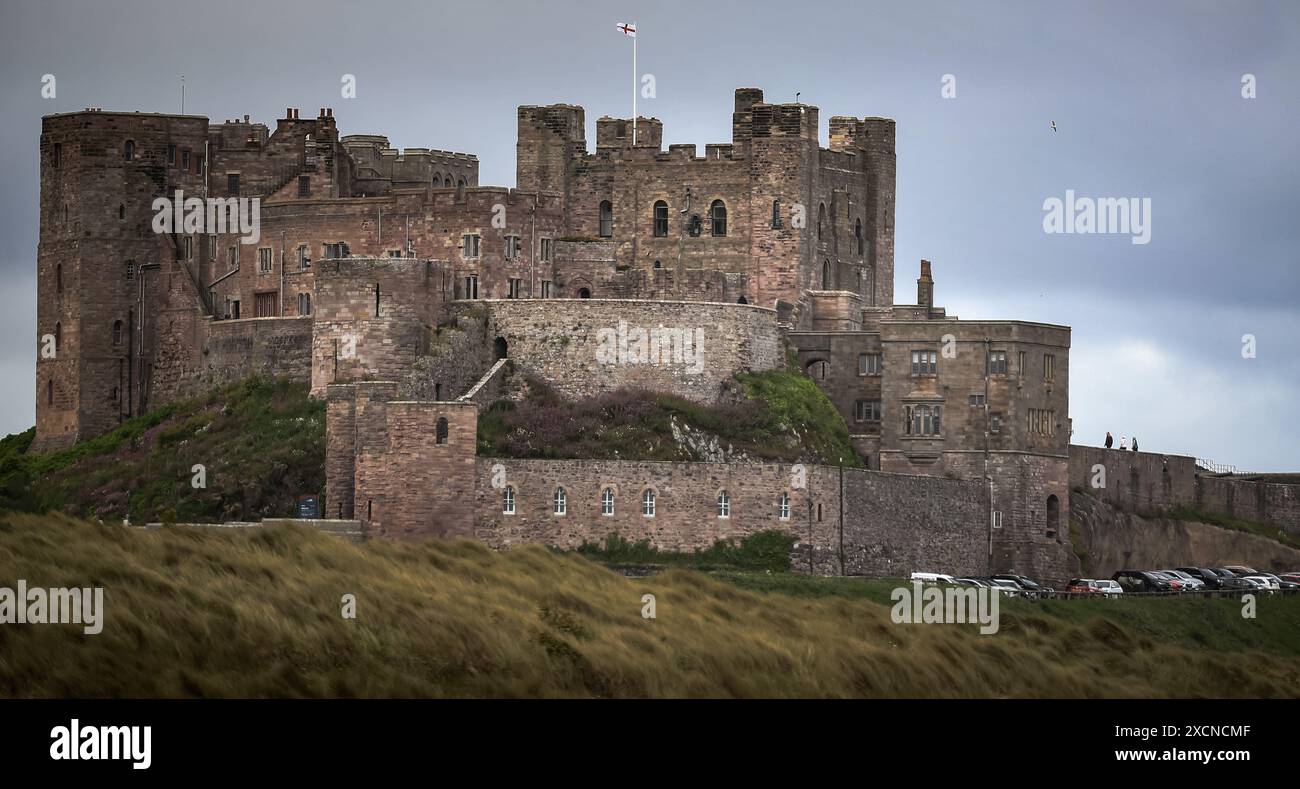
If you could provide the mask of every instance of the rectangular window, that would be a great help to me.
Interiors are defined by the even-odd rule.
[[[1043,380],[1049,382],[1054,380],[1054,364],[1055,358],[1053,354],[1045,354],[1043,362]]]
[[[465,283],[464,298],[469,299],[478,299],[478,275],[469,275],[465,277]]]
[[[189,172],[191,165],[191,151],[188,149],[184,149],[181,154],[181,169],[185,172]]]
[[[1031,434],[1046,436],[1054,436],[1055,432],[1055,418],[1054,411],[1042,409],[1029,409],[1028,416],[1028,429]]]
[[[259,273],[266,274],[271,272],[272,268],[272,249],[269,247],[262,247],[258,249],[258,261]]]
[[[937,351],[930,351],[921,350],[912,352],[912,375],[916,376],[921,375],[935,375],[937,372]]]
[[[882,356],[878,353],[863,353],[858,355],[859,369],[859,375],[864,376],[873,375],[881,375],[882,363]]]
[[[1005,350],[989,351],[989,373],[995,375],[1004,375],[1008,372],[1007,367],[1007,354]]]
[[[57,168],[61,166],[61,159],[62,143],[54,143],[52,151],[52,167]]]
[[[240,192],[240,175],[237,173],[227,173],[227,190],[228,196],[239,196]]]
[[[551,289],[552,283],[548,280],[541,280],[541,298],[551,298]]]
[[[545,262],[549,262],[552,260],[553,248],[553,240],[549,238],[542,238],[540,241],[540,259]]]
[[[237,269],[239,264],[238,247],[237,245],[233,245],[228,248],[228,267],[231,271]]]
[[[985,395],[981,393],[982,394],[969,394],[969,404],[974,407],[982,407],[986,404]]]
[[[310,197],[311,193],[311,180],[309,175],[301,175],[298,177],[297,190],[298,198],[303,198]]]
[[[855,403],[855,420],[858,422],[881,422],[881,400],[857,400]]]
[[[1002,414],[999,412],[995,412],[990,414],[989,432],[995,434],[1000,433]]]
[[[1023,378],[1025,373],[1026,363],[1026,352],[1020,351],[1017,358],[1018,364],[1017,368],[1019,376]]]
[[[507,298],[514,299],[520,298],[521,284],[521,279],[515,278],[510,278],[508,282],[508,291]]]
[[[255,293],[255,317],[274,317],[277,311],[276,306],[277,295],[275,292]]]
[[[182,250],[183,259],[188,261],[193,259],[193,238],[187,235],[183,237],[183,252]]]
[[[168,144],[167,149],[167,159],[169,165],[175,166],[176,162],[176,157],[177,147],[173,144]]]
[[[518,259],[521,249],[519,236],[515,235],[507,235],[505,238],[504,255],[506,260],[514,260]]]
[[[303,243],[298,245],[298,266],[299,270],[304,270],[310,267],[310,263],[309,248],[307,244]]]
[[[205,173],[204,167],[205,163],[204,156],[200,154],[195,157],[195,172],[201,176]]]
[[[336,242],[334,243],[327,243],[323,245],[324,252],[323,257],[326,259],[338,259],[348,257],[350,253],[348,246],[345,242]]]
[[[207,235],[207,260],[214,261],[216,260],[218,244],[218,236],[214,234]]]
[[[466,259],[477,259],[480,255],[480,247],[481,239],[479,235],[475,234],[466,234],[462,236],[462,257]]]

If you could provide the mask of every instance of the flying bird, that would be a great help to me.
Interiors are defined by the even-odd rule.
[[[1055,132],[1057,131],[1057,127],[1054,120],[1052,120],[1051,123],[1051,129]]]

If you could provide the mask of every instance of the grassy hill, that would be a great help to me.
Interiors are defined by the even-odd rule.
[[[35,429],[0,440],[0,507],[31,512],[58,511],[81,516],[120,520],[128,514],[133,522],[165,520],[196,521],[242,520],[291,515],[298,494],[321,492],[324,487],[325,403],[308,398],[306,384],[253,379],[209,393],[208,397],[186,400],[157,409],[124,423],[111,432],[62,451],[40,454],[27,454]],[[195,464],[204,466],[206,487],[197,490],[193,485]]]
[[[738,375],[721,403],[708,407],[674,395],[624,389],[574,401],[565,399],[539,379],[528,379],[525,396],[519,401],[500,401],[479,415],[478,442],[479,454],[498,457],[664,460],[727,460],[738,459],[836,464],[842,458],[846,466],[860,467],[861,460],[852,446],[845,421],[811,378],[796,371],[782,369]]]
[[[103,586],[106,613],[103,633],[88,637],[76,626],[8,625],[0,628],[0,696],[590,696],[609,697],[902,696],[906,697],[1115,696],[1300,696],[1300,598],[1262,599],[1256,620],[1244,620],[1232,600],[1174,599],[1007,605],[999,634],[981,636],[973,626],[895,626],[884,602],[893,582],[802,578],[779,572],[734,572],[717,577],[678,568],[650,578],[626,579],[577,554],[561,555],[531,544],[498,554],[477,543],[350,543],[294,526],[234,534],[180,527],[148,532],[54,516],[0,515],[0,585]],[[642,598],[647,592],[657,597],[657,619],[642,619]],[[341,597],[356,594],[356,619],[341,617]]]

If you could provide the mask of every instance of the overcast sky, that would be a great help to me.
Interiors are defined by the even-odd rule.
[[[0,433],[24,430],[34,422],[35,282],[40,117],[94,105],[109,110],[178,112],[184,72],[187,111],[219,120],[247,114],[272,126],[288,105],[309,113],[331,105],[342,133],[384,133],[397,147],[431,147],[475,153],[484,185],[514,186],[515,105],[569,102],[586,107],[590,146],[597,116],[630,114],[630,42],[615,29],[616,22],[638,22],[639,71],[654,75],[658,96],[640,100],[641,113],[662,119],[668,143],[729,142],[733,90],[761,86],[770,101],[800,100],[821,107],[823,146],[830,115],[885,116],[897,119],[896,299],[912,302],[920,258],[934,261],[937,303],[963,318],[1014,318],[1072,325],[1070,409],[1077,443],[1098,444],[1106,431],[1138,437],[1144,450],[1196,455],[1249,470],[1300,470],[1296,405],[1300,379],[1300,143],[1300,2],[1141,2],[724,2],[367,2],[16,2],[4,0],[0,33],[0,165],[8,176],[0,185],[0,325],[9,339],[0,351]],[[1049,235],[1043,231],[1043,202],[1070,190],[1080,197],[1151,198],[1151,242],[1134,245],[1127,235]],[[342,75],[356,75],[357,98],[340,98]],[[41,99],[43,74],[56,75],[57,98]],[[1257,357],[1242,358],[1244,334],[1256,337]],[[1257,96],[1242,98],[1244,74],[1255,75]],[[955,77],[955,98],[940,95],[947,74]]]

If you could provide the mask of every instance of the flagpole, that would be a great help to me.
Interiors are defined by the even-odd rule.
[[[633,26],[634,33],[633,38],[633,94],[632,111],[633,117],[632,138],[633,148],[637,143],[637,92],[638,84],[636,60],[637,42],[637,38],[635,34],[636,24],[634,21]]]

